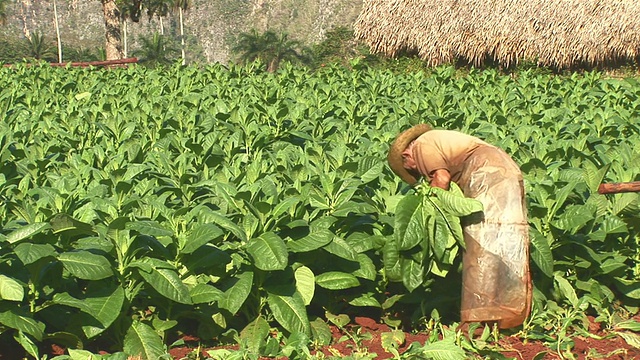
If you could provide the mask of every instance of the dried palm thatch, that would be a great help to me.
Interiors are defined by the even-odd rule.
[[[540,65],[561,68],[568,68],[580,65],[598,65],[625,60],[637,60],[640,54],[640,3],[635,0],[404,0],[366,0],[354,27],[356,36],[367,43],[373,52],[395,57],[402,51],[415,52],[430,65],[437,65],[463,59],[478,66],[491,59],[505,66],[514,65],[523,60],[535,60]]]

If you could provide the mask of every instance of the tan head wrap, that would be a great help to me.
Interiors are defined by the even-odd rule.
[[[403,166],[402,152],[406,149],[410,142],[414,140],[427,131],[431,130],[430,126],[426,124],[418,124],[407,130],[406,130],[398,135],[392,144],[388,156],[388,162],[393,172],[397,175],[404,181],[413,186],[419,181],[406,170]]]

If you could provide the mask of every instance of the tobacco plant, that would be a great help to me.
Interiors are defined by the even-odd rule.
[[[454,218],[439,216],[445,194],[415,195],[384,164],[389,145],[400,130],[418,121],[470,133],[503,148],[521,165],[525,180],[531,233],[535,305],[522,336],[548,341],[549,326],[569,337],[582,328],[584,314],[595,314],[613,330],[632,340],[634,325],[625,323],[639,302],[638,194],[598,195],[599,182],[639,180],[639,89],[637,79],[608,79],[595,72],[561,77],[525,71],[512,78],[491,70],[472,70],[464,76],[449,66],[407,75],[360,68],[325,67],[313,73],[286,65],[273,75],[248,67],[215,65],[198,67],[87,69],[16,66],[0,70],[0,344],[19,345],[37,359],[48,342],[59,343],[78,355],[107,342],[112,353],[154,359],[165,356],[178,333],[192,333],[215,344],[237,340],[249,356],[281,354],[304,356],[304,347],[329,343],[327,313],[351,315],[366,311],[390,323],[419,328],[437,309],[447,323],[456,323],[457,243],[450,234],[460,234]],[[475,351],[453,338],[454,353]],[[419,203],[428,216],[414,216]],[[417,355],[441,345],[411,350]],[[431,236],[433,229],[451,229]],[[558,341],[558,350],[571,343]]]

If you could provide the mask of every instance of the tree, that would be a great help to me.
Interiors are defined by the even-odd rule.
[[[162,19],[169,13],[169,9],[173,0],[147,0],[146,3],[147,14],[150,20],[154,16],[158,16],[159,22],[159,31],[160,35],[164,35],[164,28]]]
[[[105,21],[105,34],[106,40],[105,44],[106,58],[108,60],[122,59],[125,55],[122,40],[122,21],[126,21],[126,19],[130,19],[135,22],[138,22],[142,7],[143,0],[100,0],[102,4],[103,14]]]
[[[62,45],[61,41],[59,25],[58,21],[58,17],[56,0],[53,0],[54,18],[54,22],[56,31],[56,35],[58,50],[58,62],[61,63],[62,61]]]
[[[141,58],[141,62],[151,66],[166,65],[173,63],[173,56],[177,51],[171,42],[167,41],[165,37],[157,32],[150,37],[142,37],[141,40],[143,44],[141,49],[133,52],[135,55]]]
[[[325,36],[323,41],[313,46],[314,59],[317,66],[321,63],[327,63],[338,62],[347,65],[349,60],[362,54],[366,49],[360,49],[361,46],[354,37],[353,30],[345,27],[337,27],[326,32]]]
[[[51,61],[55,59],[56,55],[53,50],[53,47],[49,43],[45,35],[38,31],[35,31],[30,38],[25,39],[24,51],[26,56],[38,60],[44,60]]]
[[[254,61],[259,59],[267,64],[267,71],[274,72],[278,69],[282,61],[299,62],[304,62],[309,59],[303,54],[304,50],[300,42],[293,40],[289,40],[288,34],[284,33],[277,34],[272,31],[267,31],[261,35],[254,28],[248,33],[241,33],[236,45],[231,50],[238,55],[240,61],[249,62]]]
[[[191,5],[191,0],[145,0],[145,6],[147,9],[147,13],[150,18],[157,14],[160,20],[160,34],[163,35],[164,31],[162,24],[162,17],[167,16],[170,11],[177,11],[179,23],[179,30],[181,42],[182,65],[186,63],[185,43],[184,26],[184,13]]]
[[[121,35],[121,24],[120,11],[118,7],[117,0],[100,0],[102,4],[103,12],[105,23],[105,34],[106,40],[105,44],[106,58],[108,60],[113,60],[120,59],[124,57]]]
[[[179,16],[180,36],[181,42],[181,46],[182,64],[185,65],[185,48],[184,29],[183,12],[189,8],[190,4],[190,0],[173,0],[173,8],[178,10]]]
[[[238,59],[245,62],[251,62],[260,59],[262,60],[266,55],[266,45],[263,41],[263,35],[259,34],[256,29],[253,29],[249,32],[241,33],[238,38],[236,44],[232,49],[233,52],[237,54]]]
[[[120,1],[118,4],[120,11],[120,19],[122,22],[123,51],[123,56],[126,57],[128,56],[128,33],[127,20],[130,19],[134,22],[138,22],[139,20],[142,8],[142,1],[140,0],[127,1],[129,2]]]

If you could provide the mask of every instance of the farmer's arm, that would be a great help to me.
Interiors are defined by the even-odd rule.
[[[428,178],[431,186],[438,187],[448,191],[451,179],[451,175],[449,171],[447,162],[435,144],[428,142],[426,143],[415,144],[411,149],[413,154],[415,167],[422,175]]]
[[[430,186],[441,188],[448,191],[451,178],[451,176],[448,170],[444,169],[439,169],[434,171],[430,177]]]

